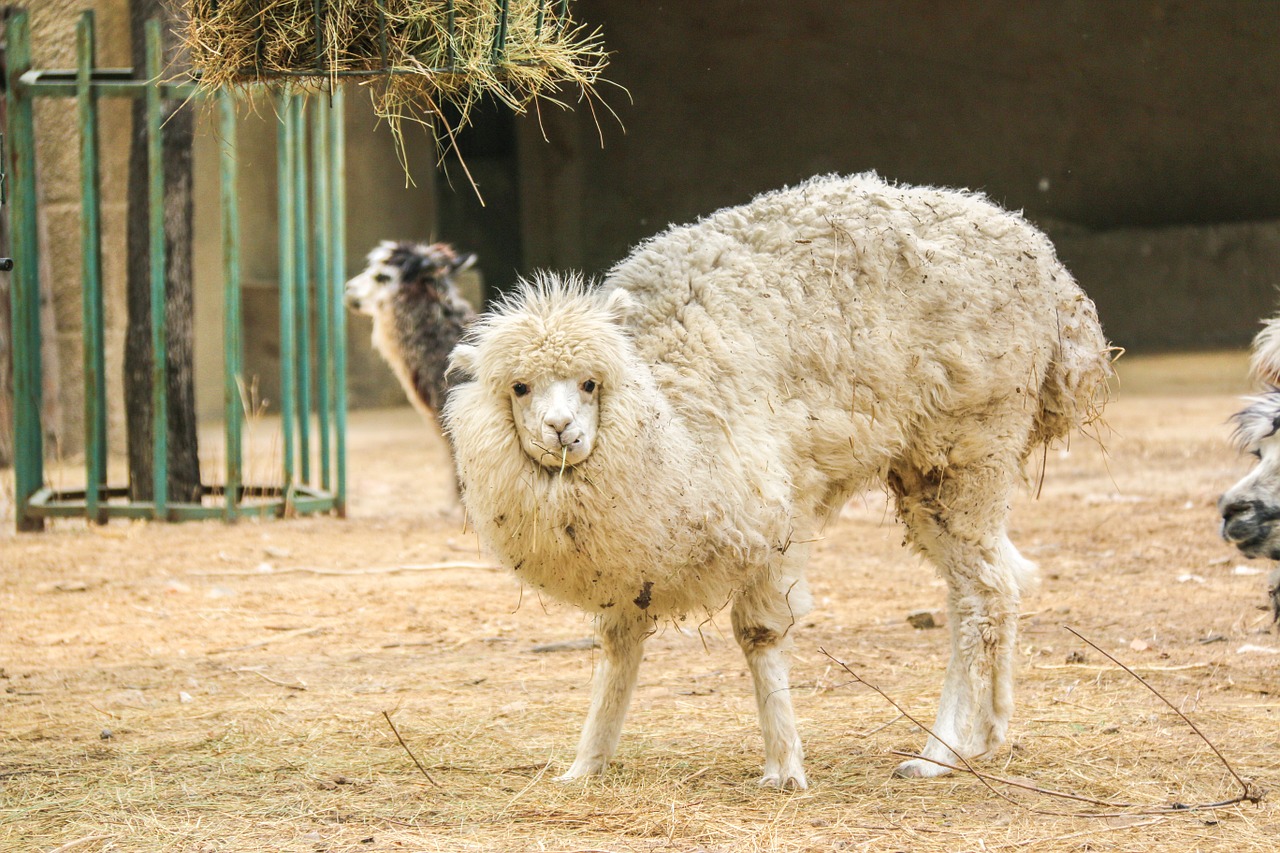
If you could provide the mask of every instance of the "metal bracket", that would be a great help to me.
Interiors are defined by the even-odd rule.
[[[6,158],[6,154],[4,144],[4,134],[0,132],[0,208],[3,207],[7,200],[7,172],[5,168]],[[14,261],[10,258],[4,257],[0,257],[0,271],[7,272],[12,271],[14,267]]]

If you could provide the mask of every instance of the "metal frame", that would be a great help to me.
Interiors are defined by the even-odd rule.
[[[281,484],[256,486],[243,483],[241,383],[243,348],[235,97],[223,90],[217,93],[224,287],[224,416],[227,460],[224,485],[208,487],[202,504],[171,502],[167,493],[167,387],[165,381],[165,267],[163,213],[164,179],[161,145],[162,100],[201,96],[195,83],[159,83],[162,56],[159,23],[146,24],[146,81],[133,80],[130,69],[96,69],[93,12],[84,12],[77,24],[77,67],[69,72],[32,70],[28,13],[19,10],[7,24],[7,87],[12,184],[15,457],[15,516],[18,530],[40,530],[45,518],[82,516],[102,524],[111,518],[146,518],[171,521],[330,512],[346,514],[346,335],[341,288],[345,275],[345,221],[343,95],[336,87],[324,104],[308,104],[302,95],[277,94],[281,122],[278,146],[279,175],[282,426],[284,461]],[[145,98],[147,115],[153,412],[154,501],[129,501],[127,488],[106,483],[107,440],[98,147],[98,102],[102,97]],[[37,227],[35,98],[75,98],[80,125],[85,411],[85,489],[55,490],[44,484],[39,311],[39,251]],[[320,481],[311,478],[312,417],[318,422]],[[314,257],[314,289],[307,269]],[[308,141],[306,114],[310,107],[312,123]],[[312,192],[308,192],[308,150]],[[314,308],[317,328],[310,328]]]

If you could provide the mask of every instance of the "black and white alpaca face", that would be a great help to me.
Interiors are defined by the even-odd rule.
[[[443,300],[452,287],[452,277],[468,268],[477,260],[474,254],[459,254],[448,244],[438,243],[431,244],[383,241],[368,254],[366,268],[345,284],[345,304],[353,311],[376,317],[387,308],[391,300],[399,296],[419,298],[438,302]]]
[[[1234,544],[1247,556],[1280,560],[1280,439],[1280,390],[1273,390],[1265,394],[1251,399],[1248,408],[1234,416],[1236,423],[1235,442],[1240,449],[1257,457],[1258,461],[1249,473],[1224,493],[1219,502],[1219,509],[1223,519],[1221,532],[1224,539]]]

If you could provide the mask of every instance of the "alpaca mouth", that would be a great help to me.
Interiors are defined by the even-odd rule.
[[[555,442],[548,446],[537,444],[528,449],[528,454],[545,470],[553,474],[562,473],[585,461],[591,455],[591,445],[581,437],[567,443]]]
[[[1242,536],[1238,529],[1231,532],[1237,535],[1230,535],[1224,528],[1224,539],[1235,545],[1240,552],[1247,558],[1264,558],[1274,560],[1280,560],[1280,543],[1273,538],[1273,529],[1269,526],[1255,528]]]

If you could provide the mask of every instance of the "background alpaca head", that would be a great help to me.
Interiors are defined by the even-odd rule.
[[[1222,519],[1222,535],[1248,557],[1263,557],[1280,561],[1280,439],[1280,391],[1274,391],[1249,399],[1250,406],[1233,417],[1236,422],[1235,440],[1239,449],[1256,457],[1259,461],[1243,478],[1224,493],[1219,502]]]
[[[383,241],[368,254],[366,268],[346,283],[345,301],[349,309],[375,317],[388,308],[393,298],[418,299],[427,302],[443,302],[454,289],[452,277],[474,265],[477,256],[471,253],[459,254],[448,244]]]
[[[1234,416],[1236,428],[1233,438],[1239,449],[1256,457],[1258,461],[1246,475],[1222,495],[1218,505],[1222,520],[1221,531],[1223,538],[1235,545],[1245,556],[1280,560],[1280,414],[1280,330],[1280,317],[1266,320],[1263,330],[1254,338],[1250,371],[1254,381],[1268,389],[1263,394],[1247,399],[1249,406]],[[1280,565],[1268,578],[1268,588],[1274,619],[1280,623]]]
[[[549,274],[522,284],[517,294],[474,325],[465,343],[454,350],[452,368],[476,377],[488,393],[501,396],[509,402],[513,425],[525,454],[548,469],[574,466],[586,460],[596,447],[602,399],[613,392],[627,372],[627,365],[634,361],[629,336],[622,325],[631,304],[629,295],[619,289],[603,293],[591,291],[580,278],[561,279]]]

